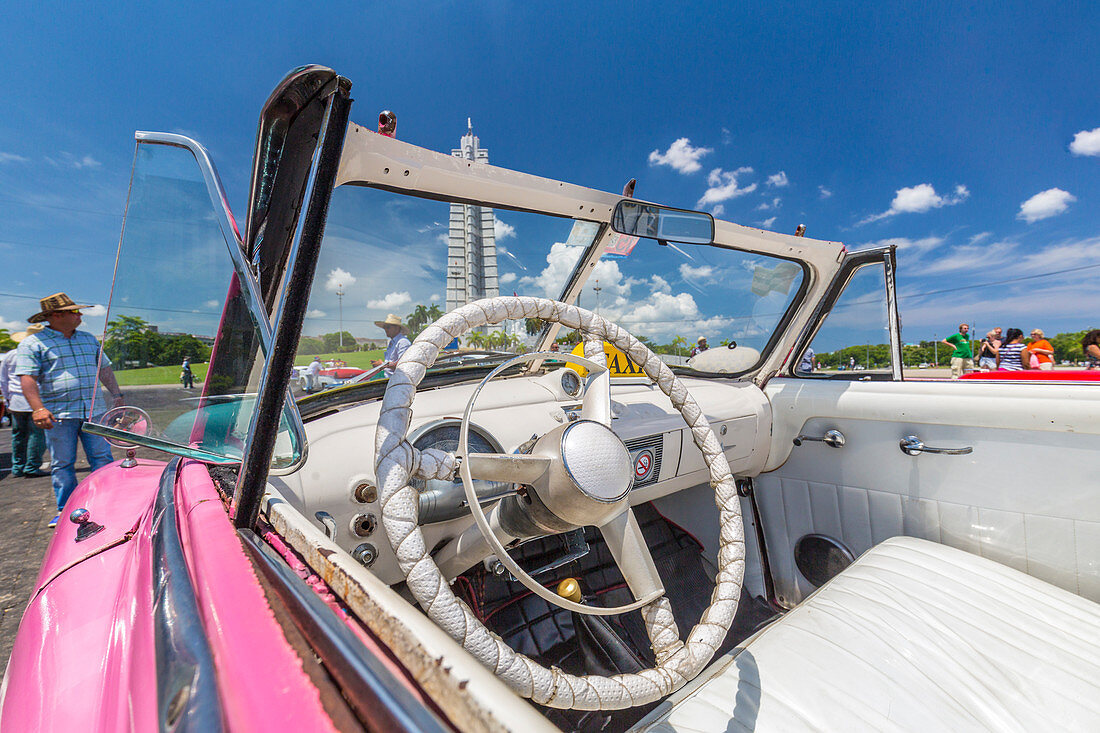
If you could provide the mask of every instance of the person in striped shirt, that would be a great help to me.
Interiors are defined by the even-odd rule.
[[[999,347],[996,359],[997,370],[1021,371],[1027,368],[1022,362],[1021,357],[1024,347],[1022,330],[1015,328],[1011,328],[1006,332],[1004,343]]]

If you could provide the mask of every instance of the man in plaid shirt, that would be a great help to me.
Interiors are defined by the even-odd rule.
[[[47,328],[22,340],[18,348],[15,373],[20,376],[23,393],[32,410],[32,419],[35,425],[45,430],[51,457],[52,483],[59,515],[77,484],[75,472],[76,444],[80,440],[93,471],[113,461],[109,444],[101,437],[80,431],[83,424],[90,416],[97,381],[102,381],[113,397],[115,406],[122,404],[122,395],[106,355],[99,364],[99,344],[92,334],[76,330],[82,320],[80,309],[88,306],[77,305],[63,292],[40,300],[41,311],[28,319],[30,323],[48,322]],[[56,526],[58,517],[54,517],[49,526]]]

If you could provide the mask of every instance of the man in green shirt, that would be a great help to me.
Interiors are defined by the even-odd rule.
[[[969,327],[967,323],[959,324],[958,331],[942,341],[954,349],[951,358],[951,369],[952,379],[958,379],[962,374],[974,371],[973,353],[968,335]]]

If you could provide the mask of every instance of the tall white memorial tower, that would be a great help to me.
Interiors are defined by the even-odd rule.
[[[467,204],[451,204],[450,211],[448,257],[448,270],[446,290],[446,307],[448,311],[479,299],[499,295],[494,225],[495,219],[493,209]],[[452,156],[481,163],[489,163],[488,151],[480,147],[479,138],[473,134],[472,123],[468,117],[468,131],[461,139],[459,148],[452,150]]]

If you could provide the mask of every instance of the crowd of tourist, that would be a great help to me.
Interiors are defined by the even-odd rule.
[[[1005,332],[1000,326],[988,332],[981,340],[975,356],[972,350],[968,324],[959,324],[958,332],[946,338],[942,342],[954,349],[951,356],[951,376],[957,379],[963,374],[977,369],[984,371],[1022,371],[1030,369],[1051,370],[1055,363],[1053,346],[1045,337],[1042,329],[1034,328],[1026,341],[1022,329],[1010,328]],[[1082,340],[1082,349],[1086,358],[1088,369],[1100,368],[1100,328],[1088,332]]]

